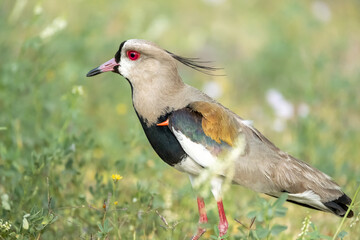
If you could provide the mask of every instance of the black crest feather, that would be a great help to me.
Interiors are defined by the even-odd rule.
[[[165,51],[168,53],[175,59],[185,65],[195,70],[208,75],[217,76],[223,76],[221,75],[215,74],[212,72],[219,70],[223,69],[206,65],[207,64],[211,63],[211,61],[204,61],[200,60],[197,58],[192,58],[182,57],[168,51]]]

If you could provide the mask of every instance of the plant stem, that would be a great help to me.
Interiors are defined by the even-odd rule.
[[[333,240],[335,240],[337,237],[344,223],[346,218],[347,218],[348,214],[352,208],[354,204],[358,194],[360,190],[360,185],[359,185],[354,195],[351,203],[347,211],[335,233],[332,239]]]

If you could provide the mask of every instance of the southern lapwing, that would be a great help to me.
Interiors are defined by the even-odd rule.
[[[205,66],[195,59],[181,57],[163,49],[151,42],[143,40],[131,39],[121,43],[115,57],[89,72],[87,78],[105,72],[112,72],[122,75],[131,84],[133,106],[145,133],[151,145],[163,161],[178,170],[187,173],[193,183],[200,174],[208,169],[213,169],[213,174],[210,180],[211,190],[217,202],[220,220],[218,226],[220,236],[226,235],[228,224],[223,207],[221,191],[223,182],[229,177],[231,182],[274,197],[278,197],[283,193],[288,193],[288,201],[306,207],[332,213],[338,216],[343,217],[348,209],[351,200],[329,176],[279,149],[256,129],[234,113],[200,91],[184,83],[178,73],[177,62],[181,62],[187,66],[203,72],[208,72],[215,69]],[[197,199],[200,218],[199,223],[207,223],[204,200],[199,195]],[[199,225],[198,230],[193,239],[199,239],[206,230]],[[350,211],[346,217],[352,217],[354,212]]]

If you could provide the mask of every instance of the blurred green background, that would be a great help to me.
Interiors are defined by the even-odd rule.
[[[215,0],[189,1],[107,1],[66,0],[62,1],[4,0],[0,2],[0,205],[0,239],[189,239],[196,230],[198,218],[195,193],[191,188],[188,178],[165,164],[156,156],[146,139],[132,107],[129,84],[119,75],[108,73],[89,79],[84,76],[88,71],[113,57],[122,41],[132,38],[147,39],[174,53],[213,61],[212,65],[224,68],[225,77],[208,76],[179,65],[179,70],[185,82],[203,90],[244,118],[253,121],[254,125],[279,147],[332,176],[352,198],[359,184],[360,158],[360,1],[258,1]],[[230,239],[321,239],[334,234],[342,219],[334,216],[285,203],[287,214],[273,214],[275,200],[234,185],[224,196],[224,204],[230,224]],[[359,199],[354,208],[356,217],[343,223],[341,235],[346,239],[359,239]],[[209,224],[204,239],[214,236],[218,219],[215,200],[210,196],[205,200],[208,208]],[[239,220],[248,226],[253,215],[257,215],[256,230],[248,230],[233,219]],[[111,174],[119,174],[124,178],[114,183]],[[278,233],[273,226],[286,226]],[[306,223],[311,218],[312,225]]]

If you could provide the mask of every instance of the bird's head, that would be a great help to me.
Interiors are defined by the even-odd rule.
[[[134,87],[145,84],[150,85],[156,85],[156,81],[163,81],[163,84],[167,84],[172,81],[175,82],[181,81],[178,75],[176,61],[170,53],[151,42],[145,40],[131,39],[121,43],[119,48],[114,57],[98,67],[90,71],[87,75],[87,77],[95,76],[95,75],[106,72],[114,72],[119,74],[126,78],[131,84]]]
[[[178,75],[176,60],[196,70],[206,73],[209,73],[216,68],[201,65],[207,62],[201,62],[194,58],[187,58],[181,57],[163,49],[151,42],[145,40],[131,39],[121,43],[119,48],[114,57],[98,67],[90,71],[86,76],[91,77],[104,72],[114,72],[119,74],[126,78],[131,84],[134,87],[141,84],[154,85],[157,81],[164,85],[178,83],[182,81]]]

